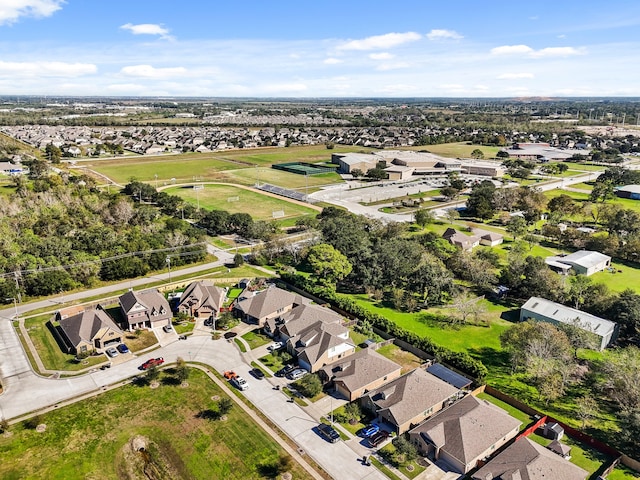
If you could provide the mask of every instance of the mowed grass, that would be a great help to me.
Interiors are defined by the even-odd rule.
[[[334,184],[343,182],[342,178],[336,173],[332,172],[306,176],[280,170],[273,169],[269,167],[255,167],[255,168],[235,170],[223,172],[219,174],[220,178],[227,182],[253,186],[257,183],[262,184],[266,183],[300,191],[302,193],[311,193],[317,190],[319,186]]]
[[[278,198],[229,185],[204,185],[199,191],[189,187],[175,187],[165,190],[169,195],[177,195],[194,205],[199,203],[200,207],[209,210],[225,210],[231,213],[249,213],[256,220],[273,220],[273,211],[284,211],[284,218],[291,217],[298,217],[308,215],[317,215],[318,211],[314,209]],[[237,198],[237,202],[228,200]]]
[[[166,466],[164,478],[210,479],[214,478],[247,479],[270,478],[266,466],[287,455],[278,444],[235,404],[224,421],[215,421],[197,417],[200,412],[217,408],[212,396],[228,397],[206,375],[198,370],[191,370],[187,388],[183,388],[164,373],[158,389],[141,386],[128,385],[43,415],[40,421],[47,425],[46,432],[39,433],[23,424],[16,424],[10,428],[11,436],[0,436],[0,479],[40,478],[65,480],[93,478],[107,479],[144,478],[140,467],[148,457],[154,463]],[[147,455],[130,451],[129,445],[136,435],[147,438]],[[311,477],[293,461],[290,472],[297,479]]]
[[[352,152],[367,153],[373,150],[369,148],[337,145],[332,149],[328,149],[323,145],[312,145],[310,146],[272,147],[252,149],[241,149],[223,152],[215,154],[216,158],[235,161],[247,162],[251,164],[264,166],[273,164],[300,161],[309,163],[324,162],[330,162],[332,153],[345,153]]]
[[[470,145],[465,142],[452,142],[454,143],[449,143],[411,147],[408,149],[418,151],[426,151],[446,157],[457,158],[471,158],[471,152],[476,149],[482,150],[485,159],[492,159],[496,157],[497,152],[501,150],[501,147],[496,147],[477,145]]]

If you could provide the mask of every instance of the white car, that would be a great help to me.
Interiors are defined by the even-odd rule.
[[[247,383],[245,379],[240,376],[235,376],[237,377],[232,378],[231,382],[240,390],[243,391],[248,389],[249,388],[249,384]]]
[[[114,357],[118,356],[118,352],[115,348],[111,347],[105,350],[108,356],[113,358]]]
[[[284,344],[281,342],[274,342],[267,347],[267,350],[270,351],[270,352],[279,350],[284,347]]]

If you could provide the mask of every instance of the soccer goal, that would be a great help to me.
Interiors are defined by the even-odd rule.
[[[286,215],[285,214],[284,210],[275,210],[277,211],[272,211],[272,217],[273,219],[282,218]]]
[[[238,196],[231,196],[227,198],[227,202],[231,203],[240,201],[240,197]]]

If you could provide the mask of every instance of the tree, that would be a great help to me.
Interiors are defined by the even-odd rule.
[[[365,175],[363,171],[361,169],[357,169],[357,168],[350,171],[351,175],[355,178],[359,178],[364,176]]]
[[[398,456],[396,460],[399,464],[403,464],[411,462],[418,458],[418,453],[416,448],[404,435],[400,435],[393,440],[393,445],[396,449]]]
[[[233,406],[233,403],[229,398],[225,397],[225,398],[220,399],[218,403],[218,411],[221,416],[229,413]]]
[[[189,368],[183,358],[178,357],[176,363],[175,371],[175,375],[178,381],[182,383],[188,379],[190,372]]]
[[[589,197],[590,201],[595,203],[600,201],[602,203],[606,202],[606,200],[613,198],[614,194],[614,186],[613,182],[605,180],[606,181],[596,181],[593,187]]]
[[[483,219],[489,219],[495,214],[496,210],[494,203],[494,195],[496,188],[492,181],[484,181],[473,187],[467,203],[467,210],[470,215]]]
[[[509,158],[509,154],[507,151],[501,150],[497,152],[496,157],[497,158],[505,159]]]
[[[522,216],[513,215],[510,219],[506,227],[506,231],[512,234],[515,241],[518,237],[524,235],[528,230],[528,226],[526,221]]]
[[[445,212],[445,217],[449,220],[451,224],[460,217],[460,214],[458,210],[454,208],[448,208]]]
[[[382,180],[387,178],[387,173],[384,169],[378,168],[372,168],[374,169],[369,169],[366,174],[366,177],[376,180]]]
[[[578,208],[576,204],[571,197],[565,194],[562,194],[550,200],[547,206],[551,213],[557,212],[560,214],[560,218],[577,213]]]
[[[62,156],[62,152],[60,148],[50,143],[45,146],[45,154],[47,159],[52,163],[59,163]]]
[[[596,400],[590,395],[586,395],[576,399],[576,413],[578,417],[582,422],[582,429],[584,430],[588,421],[595,416],[598,410],[598,404]]]
[[[629,288],[619,294],[606,313],[608,318],[615,319],[622,327],[624,337],[631,337],[640,333],[640,296],[634,290]]]
[[[322,390],[322,383],[320,379],[317,374],[308,374],[293,383],[296,389],[305,396],[309,398],[312,398],[319,394]]]
[[[576,275],[569,278],[569,285],[568,297],[574,304],[574,308],[579,309],[583,304],[585,300],[584,296],[590,289],[593,283],[592,279],[584,275]]]
[[[473,316],[475,322],[477,323],[480,315],[486,312],[486,306],[480,301],[484,298],[473,296],[467,293],[463,293],[455,297],[451,305],[452,309],[451,318],[459,320],[464,324],[466,323],[469,316]]]
[[[432,223],[435,219],[431,211],[426,209],[418,209],[414,214],[415,223],[423,228],[427,225]]]
[[[592,333],[589,326],[586,322],[582,322],[578,316],[577,318],[560,323],[556,326],[559,330],[565,333],[574,351],[574,359],[578,361],[578,349],[582,348],[595,350],[599,348],[600,344],[597,336]]]
[[[477,149],[472,150],[471,155],[470,153],[471,158],[478,159],[484,159],[484,154],[481,149],[475,148]]]
[[[237,267],[235,268],[242,266],[244,263],[244,258],[242,254],[238,253],[236,253],[233,258],[233,267]]]
[[[602,363],[602,386],[607,392],[609,397],[615,401],[623,411],[628,412],[640,410],[640,349],[633,346],[625,348],[607,351]]]
[[[443,187],[440,191],[441,194],[448,200],[452,200],[459,196],[459,190],[451,186],[447,186],[449,187]]]
[[[345,278],[352,270],[352,266],[346,256],[329,244],[320,244],[309,248],[306,260],[316,275],[316,280],[320,283],[331,285]]]
[[[145,378],[147,382],[151,382],[155,380],[159,377],[160,373],[158,369],[155,365],[151,365],[146,371],[145,374]]]

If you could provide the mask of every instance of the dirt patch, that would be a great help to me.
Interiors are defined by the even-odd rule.
[[[40,424],[35,428],[36,432],[41,433],[45,432],[47,428],[47,425],[45,424]]]
[[[149,386],[150,386],[151,389],[155,389],[159,387],[160,386],[160,382],[156,381],[152,381],[154,382],[151,382]]]
[[[186,382],[182,382],[180,386],[183,388],[187,388],[189,387],[189,383],[185,381]]]
[[[157,444],[148,438],[140,435],[136,435],[129,440],[122,448],[118,455],[117,464],[118,477],[122,480],[167,480],[177,478],[181,478],[180,468],[176,468],[170,461],[171,455],[166,455],[162,448]]]
[[[211,400],[214,401],[218,401],[220,400],[220,396],[219,395],[215,395],[211,397]]]

